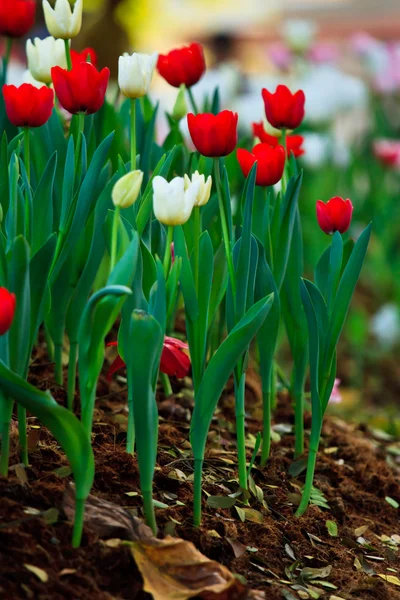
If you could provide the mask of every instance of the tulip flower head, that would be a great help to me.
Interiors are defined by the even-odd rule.
[[[274,94],[265,89],[261,90],[265,106],[266,117],[269,123],[274,127],[278,129],[287,129],[292,130],[297,128],[302,123],[305,113],[304,105],[305,103],[305,95],[301,89],[294,94],[292,94],[287,86],[283,85],[278,85]]]
[[[14,38],[24,37],[32,27],[35,20],[36,2],[33,0],[0,0],[0,36]]]
[[[136,201],[139,195],[143,179],[143,172],[139,170],[130,172],[120,178],[114,186],[112,192],[112,199],[114,206],[122,208],[127,208],[133,205]]]
[[[166,54],[160,54],[158,59],[157,68],[161,76],[171,85],[175,87],[180,87],[183,83],[187,88],[195,85],[202,77],[206,69],[204,54],[202,45],[198,43],[193,43],[188,46],[173,50]]]
[[[80,31],[82,23],[83,0],[76,0],[72,9],[69,0],[57,0],[53,9],[47,0],[43,0],[43,9],[46,25],[49,32],[53,37],[67,40],[76,37]]]
[[[39,127],[43,125],[47,122],[51,115],[54,103],[54,91],[44,86],[38,88],[29,83],[25,83],[18,87],[11,85],[3,85],[3,93],[6,109],[7,117],[12,124],[17,127]]]
[[[123,94],[130,99],[140,98],[148,93],[153,77],[158,56],[157,52],[151,55],[140,53],[134,53],[130,55],[126,53],[119,57],[118,72],[118,84]]]
[[[178,378],[183,378],[188,375],[191,365],[191,361],[188,352],[188,345],[185,343],[175,338],[165,336],[160,362],[160,368],[161,372],[169,376],[175,376]],[[111,365],[107,375],[108,381],[111,381],[112,375],[120,369],[126,366],[119,354]],[[107,346],[117,346],[118,342],[109,342]]]
[[[53,67],[51,73],[55,91],[59,101],[64,109],[73,114],[83,113],[88,114],[96,113],[103,106],[109,78],[110,72],[108,68],[104,68],[99,72],[91,63],[83,62],[74,63],[72,70],[68,71],[59,67]]]
[[[267,144],[260,143],[255,146],[251,152],[241,148],[237,149],[237,158],[244,176],[247,177],[255,162],[257,163],[256,182],[256,186],[270,186],[276,184],[282,177],[285,164],[285,151],[283,147],[278,145],[274,148]]]
[[[237,130],[238,114],[225,110],[216,115],[209,113],[205,113],[196,115],[189,113],[187,118],[189,130],[193,143],[196,148],[203,156],[210,157],[220,157],[228,155],[235,149],[237,142]]]
[[[0,335],[4,335],[11,327],[14,317],[16,305],[16,301],[15,294],[11,293],[4,287],[0,287]]]
[[[299,135],[286,135],[286,148],[288,158],[292,153],[296,158],[303,155],[305,151],[303,147],[304,140],[303,136]],[[254,136],[259,138],[261,143],[269,144],[272,147],[277,147],[280,142],[279,138],[274,135],[269,134],[265,129],[263,123],[259,122],[260,123],[253,123],[252,127]]]
[[[53,36],[49,36],[43,39],[34,38],[34,41],[27,39],[26,47],[26,51],[29,70],[35,80],[47,84],[52,82],[51,73],[52,67],[59,66],[62,68],[67,68],[64,42],[60,39],[56,40]]]
[[[329,399],[329,403],[332,404],[340,404],[343,400],[340,389],[339,388],[341,381],[339,378],[335,378],[334,383],[334,385]]]
[[[70,50],[71,60],[73,65],[80,62],[90,62],[93,66],[97,67],[97,56],[95,52],[92,48],[86,48],[80,52],[72,49]],[[89,61],[88,59],[89,56]]]
[[[170,226],[181,225],[188,221],[197,200],[201,186],[201,181],[191,182],[185,191],[185,180],[180,177],[176,177],[170,183],[160,176],[156,176],[153,180],[153,203],[154,213],[157,219],[162,223]]]
[[[400,167],[400,140],[381,139],[375,141],[373,146],[374,154],[384,165],[392,167]]]
[[[193,174],[191,180],[185,173],[184,180],[185,186],[185,190],[188,190],[193,183],[199,182],[200,184],[198,194],[195,201],[195,206],[201,207],[207,204],[209,200],[211,194],[212,182],[212,178],[213,177],[209,176],[206,181],[204,174],[200,174],[197,170]]]
[[[337,231],[343,233],[347,231],[350,225],[353,211],[353,206],[349,198],[345,200],[340,197],[334,197],[325,203],[318,199],[316,206],[317,218],[320,227],[326,234],[330,235]]]

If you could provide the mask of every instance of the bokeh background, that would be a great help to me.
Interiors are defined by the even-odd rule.
[[[305,154],[299,159],[304,171],[304,185],[299,205],[303,216],[307,275],[311,276],[318,257],[329,241],[316,225],[315,204],[317,199],[327,200],[335,195],[351,198],[354,205],[354,216],[350,234],[356,237],[367,222],[373,220],[373,236],[367,259],[350,313],[339,351],[338,374],[341,380],[342,402],[332,409],[353,418],[366,420],[393,433],[400,434],[400,86],[400,4],[398,0],[85,0],[85,16],[82,32],[72,45],[78,50],[92,46],[97,53],[99,66],[109,66],[116,79],[118,56],[125,51],[162,52],[186,42],[199,41],[205,45],[208,73],[193,90],[199,103],[219,86],[222,107],[236,110],[239,114],[240,136],[251,137],[251,124],[264,118],[261,87],[272,89],[281,82],[306,92],[306,118],[299,133],[304,135]],[[160,114],[173,108],[177,92],[157,75],[152,90],[153,97],[160,101]],[[10,78],[16,81],[21,78],[24,67],[24,43],[14,51]],[[39,18],[33,35],[46,36],[43,19]],[[162,140],[165,135],[165,122],[161,116],[157,134]],[[281,350],[283,362],[288,358],[284,342]]]

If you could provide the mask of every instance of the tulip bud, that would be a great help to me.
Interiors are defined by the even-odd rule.
[[[0,287],[0,335],[4,335],[10,328],[13,322],[16,305],[16,301],[15,294],[11,293],[4,287]]]
[[[186,87],[184,83],[180,87],[172,113],[172,117],[176,120],[179,121],[187,115],[188,110],[186,100]]]
[[[196,182],[200,183],[199,191],[196,198],[195,202],[195,206],[203,206],[208,203],[211,194],[212,182],[212,178],[213,177],[209,176],[206,181],[204,174],[200,174],[196,170],[191,179],[185,174],[184,178],[185,182],[185,190],[189,189],[190,186]]]
[[[334,197],[326,203],[319,200],[317,201],[316,210],[318,223],[320,227],[326,234],[330,235],[337,231],[343,233],[347,231],[350,225],[352,216],[353,207],[349,198],[345,200],[339,197]]]
[[[140,192],[143,179],[143,172],[139,170],[130,172],[120,178],[114,186],[112,192],[112,199],[114,206],[122,208],[127,208],[133,205],[136,201]]]
[[[139,53],[134,53],[130,55],[126,53],[119,57],[118,74],[118,80],[119,86],[124,95],[131,99],[139,98],[147,94],[152,80],[158,56],[157,53],[150,55]]]
[[[51,71],[52,66],[59,66],[66,69],[67,65],[64,43],[60,38],[56,40],[53,36],[49,36],[44,39],[35,38],[33,42],[27,39],[26,50],[29,70],[35,80],[47,84],[52,82]]]
[[[153,206],[155,215],[158,220],[166,225],[174,226],[175,225],[181,225],[188,221],[198,196],[200,188],[200,181],[191,182],[185,192],[185,183],[183,178],[179,177],[174,178],[171,182],[167,182],[162,176],[156,176],[153,181]]]
[[[67,40],[76,37],[80,31],[82,23],[83,0],[76,0],[72,10],[68,0],[57,0],[53,9],[47,0],[43,0],[43,8],[46,25],[49,32],[53,37]]]

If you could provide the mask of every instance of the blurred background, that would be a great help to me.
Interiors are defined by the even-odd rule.
[[[315,204],[317,199],[327,200],[334,195],[351,198],[354,206],[354,216],[350,234],[355,237],[369,221],[373,220],[373,237],[339,350],[338,372],[342,402],[333,409],[352,417],[366,419],[392,433],[400,433],[400,65],[400,4],[397,0],[84,0],[85,16],[82,32],[72,45],[76,50],[92,46],[97,53],[99,66],[109,66],[116,79],[118,56],[125,51],[163,52],[187,42],[200,41],[205,45],[208,73],[192,90],[199,103],[219,86],[222,107],[239,112],[240,137],[252,137],[252,123],[265,120],[260,88],[274,89],[278,83],[285,83],[294,91],[302,87],[306,95],[306,118],[299,132],[304,136],[304,153],[299,160],[304,170],[304,185],[300,201],[306,256],[306,273],[310,277],[320,254],[330,241],[316,225]],[[157,75],[152,90],[153,98],[161,102],[160,114],[171,110],[176,98],[176,91]],[[24,68],[24,44],[14,50],[11,77],[18,81]],[[46,36],[43,21],[40,17],[33,35]],[[165,122],[161,117],[158,129],[160,140],[166,135]],[[283,361],[288,355],[282,346]]]

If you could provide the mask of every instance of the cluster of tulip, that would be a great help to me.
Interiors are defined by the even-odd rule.
[[[309,504],[323,417],[336,377],[336,347],[367,248],[371,228],[363,231],[356,244],[341,237],[351,225],[352,202],[336,197],[325,203],[317,201],[317,219],[322,230],[332,236],[332,243],[316,267],[315,284],[304,279],[301,225],[298,202],[302,178],[294,158],[302,154],[302,137],[291,133],[304,119],[305,94],[280,85],[274,93],[262,90],[266,117],[277,135],[268,134],[261,123],[254,123],[253,134],[261,140],[252,150],[237,149],[239,184],[234,191],[224,158],[237,148],[238,114],[220,109],[218,91],[200,114],[191,90],[207,69],[199,43],[161,55],[125,54],[119,60],[119,88],[127,100],[105,101],[109,69],[97,70],[95,53],[89,49],[80,54],[72,52],[69,41],[80,31],[83,1],[57,0],[54,9],[43,0],[46,23],[52,37],[27,43],[28,67],[37,83],[3,87],[6,114],[14,129],[10,142],[4,133],[0,147],[0,167],[7,192],[1,198],[0,273],[0,396],[1,474],[8,474],[9,430],[14,400],[17,404],[22,461],[27,465],[26,409],[37,416],[53,433],[67,453],[76,483],[76,509],[73,544],[80,544],[85,502],[93,481],[94,465],[91,438],[97,381],[104,363],[105,339],[118,322],[118,354],[108,376],[126,365],[129,415],[126,449],[137,454],[145,515],[150,527],[156,529],[152,487],[156,461],[158,417],[156,398],[159,371],[166,394],[171,393],[169,376],[183,377],[191,373],[195,399],[189,436],[194,458],[194,523],[201,521],[202,473],[208,432],[219,399],[230,376],[234,375],[239,486],[248,489],[245,435],[245,382],[251,342],[257,340],[264,413],[261,464],[264,468],[270,454],[272,409],[275,405],[277,376],[275,357],[281,319],[285,324],[294,359],[291,392],[295,407],[296,457],[304,452],[304,385],[309,364],[310,370],[312,421],[307,475],[298,516]],[[56,380],[63,385],[62,347],[67,337],[69,342],[67,408],[27,383],[30,358],[41,326],[45,332],[49,354],[54,357]],[[180,88],[174,113],[167,116],[171,130],[162,147],[155,142],[156,110],[147,96],[155,68],[171,85]],[[0,0],[1,34],[17,37],[27,32],[34,16],[33,0]],[[187,90],[194,111],[186,118],[194,151],[190,152],[178,125],[185,115],[183,96]],[[187,343],[172,336],[177,309],[184,305]],[[81,419],[74,415],[74,402],[79,398]],[[230,197],[233,190],[238,198],[235,211]],[[8,55],[3,62],[3,78],[7,69]],[[79,397],[75,392],[78,365]]]

